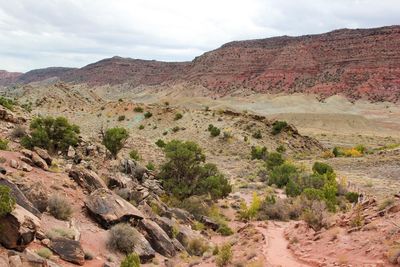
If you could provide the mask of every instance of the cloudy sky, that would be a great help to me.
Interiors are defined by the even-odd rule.
[[[175,0],[0,0],[0,69],[25,72],[31,69],[52,66],[67,66],[80,67],[104,58],[116,55],[126,57],[172,61],[190,60],[204,52],[216,48],[229,41],[247,39],[262,38],[280,35],[296,35],[324,32],[339,28],[361,28],[400,24],[400,0],[394,0]]]

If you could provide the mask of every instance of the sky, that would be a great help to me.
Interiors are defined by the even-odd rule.
[[[394,0],[38,0],[0,0],[0,69],[24,72],[34,69],[52,66],[81,67],[105,58],[115,56],[168,61],[189,61],[207,51],[215,49],[227,42],[235,40],[256,39],[284,35],[296,36],[306,34],[321,33],[341,28],[366,28],[400,24],[400,0]]]

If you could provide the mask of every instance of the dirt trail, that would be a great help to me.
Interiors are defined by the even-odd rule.
[[[307,267],[312,266],[304,263],[295,257],[291,251],[287,248],[288,244],[288,241],[285,237],[284,233],[286,228],[289,226],[290,222],[284,222],[268,221],[267,223],[263,222],[256,225],[256,229],[265,237],[265,242],[262,248],[263,254],[269,266],[276,267]],[[276,196],[283,199],[287,197],[283,190],[277,188],[276,192]],[[245,193],[242,193],[241,196],[250,206],[252,197]]]
[[[288,243],[284,235],[285,228],[288,226],[289,222],[275,222],[269,221],[266,226],[265,224],[259,225],[255,228],[259,231],[264,235],[265,239],[265,244],[263,247],[263,253],[266,259],[266,261],[270,266],[279,267],[306,267],[311,266],[301,262],[295,257],[287,247]]]

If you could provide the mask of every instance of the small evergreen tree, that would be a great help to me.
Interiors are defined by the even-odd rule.
[[[104,135],[103,139],[103,143],[107,149],[108,149],[115,159],[119,151],[123,148],[124,144],[128,138],[130,136],[129,135],[128,131],[124,128],[119,127],[115,127],[107,130]]]
[[[59,150],[63,151],[67,150],[69,146],[76,146],[78,142],[78,135],[80,131],[78,126],[70,123],[65,117],[59,117],[55,118],[51,117],[37,117],[31,122],[30,126],[31,132],[31,136],[26,136],[22,138],[21,143],[24,147],[31,149],[35,146],[43,148],[54,152]]]

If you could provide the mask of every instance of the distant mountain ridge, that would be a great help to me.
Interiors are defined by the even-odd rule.
[[[262,39],[230,42],[213,51],[207,52],[190,62],[163,62],[116,57],[105,59],[78,69],[60,68],[51,68],[33,71],[11,78],[4,78],[0,74],[0,85],[8,85],[14,83],[27,83],[56,76],[61,81],[73,83],[85,83],[91,86],[127,84],[134,87],[142,85],[171,85],[179,83],[202,86],[210,90],[213,94],[221,96],[240,90],[245,92],[276,93],[314,93],[324,97],[341,94],[353,100],[363,98],[372,101],[385,101],[398,102],[400,98],[400,25],[370,29],[340,29],[328,33],[293,37],[285,36]]]

